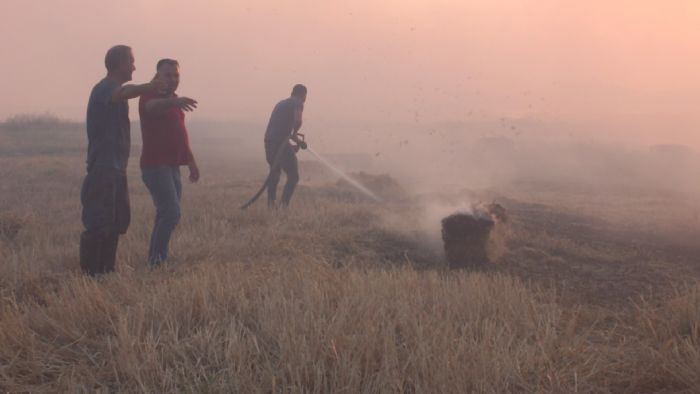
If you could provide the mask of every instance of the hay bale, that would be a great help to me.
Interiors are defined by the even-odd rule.
[[[487,206],[474,206],[471,212],[460,212],[452,214],[442,219],[442,237],[444,245],[445,256],[450,268],[475,268],[482,267],[489,262],[488,249],[489,240],[494,226],[498,223],[507,223],[507,217],[505,209],[497,204],[491,204]]]

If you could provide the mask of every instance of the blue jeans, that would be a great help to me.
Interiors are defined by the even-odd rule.
[[[182,191],[182,186],[180,176],[180,171],[178,166],[162,166],[142,169],[142,178],[152,197],[156,210],[156,214],[154,226],[151,236],[148,260],[151,265],[157,265],[167,259],[168,253],[168,246],[171,234],[181,218],[180,202]]]

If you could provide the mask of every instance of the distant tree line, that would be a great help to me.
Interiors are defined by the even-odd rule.
[[[0,130],[11,131],[53,130],[74,130],[80,126],[80,123],[63,119],[50,113],[46,112],[41,114],[21,114],[8,117],[4,122],[0,122]]]

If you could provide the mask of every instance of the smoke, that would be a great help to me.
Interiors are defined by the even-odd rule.
[[[700,149],[697,131],[700,84],[697,22],[700,9],[696,1],[652,2],[565,2],[550,0],[500,1],[346,2],[303,1],[306,5],[268,0],[178,2],[125,0],[108,6],[89,0],[67,0],[63,2],[46,2],[38,9],[32,2],[0,1],[0,15],[31,15],[33,24],[20,17],[4,20],[6,31],[14,31],[17,39],[0,41],[1,52],[14,54],[3,64],[8,76],[0,118],[16,113],[48,110],[73,119],[83,119],[88,89],[105,74],[100,59],[117,36],[134,48],[136,59],[135,83],[150,80],[156,61],[166,56],[179,59],[182,69],[181,93],[198,99],[202,105],[189,117],[204,119],[238,119],[264,123],[275,101],[285,96],[294,83],[303,82],[310,88],[304,124],[330,141],[347,132],[355,138],[370,128],[372,138],[381,138],[387,123],[412,123],[430,128],[436,122],[525,119],[578,124],[578,130],[560,130],[561,135],[574,131],[580,138],[601,138],[614,134],[627,141],[643,140],[646,144],[683,143]],[[124,19],[148,30],[133,29],[124,36]],[[160,18],[164,4],[172,4],[167,20]],[[314,144],[321,153],[331,152],[333,147]],[[362,151],[389,148],[369,143]],[[110,18],[89,18],[97,12],[106,12]],[[36,95],[28,86],[42,86],[42,95]],[[53,73],[42,72],[46,64],[52,64]]]
[[[579,137],[586,129],[575,125],[538,122],[492,120],[470,123],[442,123],[415,125],[387,125],[379,131],[372,131],[367,137],[345,142],[339,148],[329,144],[323,147],[324,151],[362,152],[368,156],[367,165],[373,173],[388,173],[398,179],[405,188],[414,194],[433,192],[453,193],[465,190],[501,189],[526,182],[531,184],[544,183],[598,189],[603,192],[622,188],[651,190],[660,189],[700,194],[699,184],[695,180],[700,172],[700,154],[689,146],[680,144],[660,144],[626,143],[610,138],[585,139]]]

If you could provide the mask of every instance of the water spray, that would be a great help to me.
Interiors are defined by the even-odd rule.
[[[311,147],[307,146],[307,150],[311,153],[324,165],[353,186],[372,199],[377,202],[382,202],[381,198],[351,177],[338,168],[334,166],[327,160],[312,149]]]

